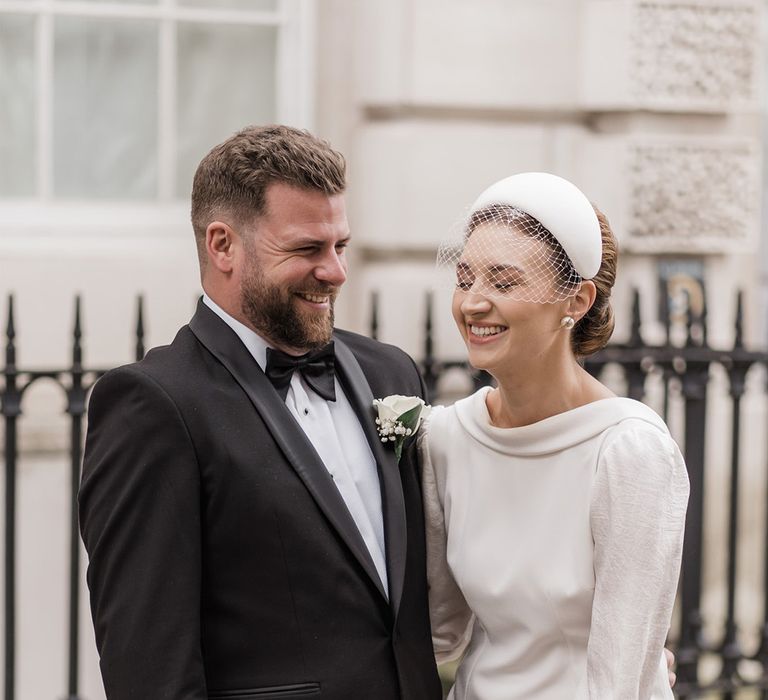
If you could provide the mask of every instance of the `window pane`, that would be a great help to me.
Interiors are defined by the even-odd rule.
[[[277,9],[278,0],[179,0],[178,5],[186,7],[200,7],[216,9],[235,9],[261,11],[273,11]]]
[[[155,198],[157,193],[157,73],[158,47],[157,24],[145,21],[71,18],[56,19],[54,55],[54,192],[57,196],[99,198]]]
[[[191,190],[191,181],[197,164],[210,148],[247,124],[274,122],[276,117],[275,85],[276,29],[271,27],[225,25],[216,27],[193,24],[180,24],[178,30],[178,160],[177,195],[186,198]]]
[[[35,131],[36,104],[35,89],[36,82],[34,52],[35,42],[33,17],[7,15],[0,15],[0,104],[0,196],[32,196],[35,191],[36,154]]]

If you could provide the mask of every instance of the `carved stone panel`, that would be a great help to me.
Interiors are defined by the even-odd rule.
[[[760,159],[756,144],[746,140],[715,141],[699,139],[675,140],[636,140],[628,144],[628,186],[627,248],[649,252],[708,253],[743,252],[754,248],[759,220]]]
[[[705,2],[695,0],[661,1],[636,2],[630,38],[631,46],[630,77],[635,97],[639,100],[667,100],[680,104],[697,104],[726,107],[734,101],[745,101],[753,98],[756,85],[755,73],[758,67],[760,8],[755,2]]]
[[[587,0],[584,6],[582,30],[581,97],[584,108],[604,111],[634,109],[649,109],[678,112],[724,112],[758,109],[761,56],[761,26],[765,8],[760,0]]]

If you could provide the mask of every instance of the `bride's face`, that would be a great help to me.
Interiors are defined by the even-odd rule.
[[[548,259],[550,250],[546,243],[505,226],[489,223],[477,227],[468,239],[456,268],[457,277],[452,307],[454,319],[468,348],[470,362],[475,368],[487,370],[495,376],[514,367],[514,363],[528,364],[531,360],[546,359],[554,348],[561,352],[563,335],[559,328],[567,300],[551,303],[527,300],[554,298],[557,281],[555,271],[542,262]]]

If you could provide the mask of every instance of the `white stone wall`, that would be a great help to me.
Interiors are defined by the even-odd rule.
[[[380,256],[387,252],[388,270],[396,269],[391,250],[399,250],[410,268],[419,252],[421,275],[408,275],[410,295],[429,284],[429,254],[479,191],[501,176],[524,170],[548,170],[572,179],[608,214],[624,252],[625,265],[641,265],[644,275],[620,278],[618,296],[630,282],[652,294],[655,285],[655,254],[704,254],[707,269],[720,268],[735,256],[752,275],[758,246],[761,185],[761,127],[759,117],[762,4],[756,0],[582,0],[519,0],[514,3],[413,0],[393,2],[381,0],[365,3],[358,13],[358,40],[354,55],[359,85],[355,105],[359,114],[351,156],[354,175],[351,208],[363,265],[357,265],[357,283],[367,290],[382,286]],[[754,293],[755,277],[717,278],[718,294],[709,299],[712,314],[720,315],[719,303],[731,310],[737,284]],[[404,318],[398,325],[388,324],[393,342],[413,344]],[[359,324],[366,317],[360,307],[350,317]]]

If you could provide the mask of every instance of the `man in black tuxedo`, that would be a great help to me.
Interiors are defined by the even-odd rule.
[[[413,361],[400,350],[333,327],[333,302],[346,277],[345,250],[350,238],[344,203],[345,176],[343,156],[306,132],[277,126],[245,129],[211,151],[197,168],[192,195],[192,219],[199,253],[204,294],[193,317],[168,346],[151,350],[143,361],[111,371],[97,383],[92,394],[80,499],[81,532],[89,555],[88,582],[102,673],[109,700],[167,700],[327,698],[333,700],[439,700],[441,692],[432,652],[426,595],[424,536],[417,468],[411,444],[397,464],[392,447],[382,444],[375,429],[372,399],[390,394],[423,395],[425,390]]]

